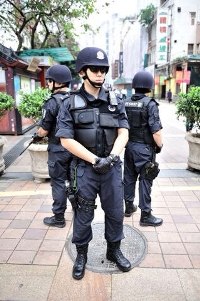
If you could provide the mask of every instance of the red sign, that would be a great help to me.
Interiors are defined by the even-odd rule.
[[[176,71],[176,83],[180,84],[183,83],[189,84],[190,83],[190,79],[191,71],[183,70],[181,71]]]
[[[183,71],[176,71],[176,83],[181,84],[183,81]]]
[[[191,71],[184,70],[183,75],[183,82],[187,84],[190,84],[190,79]]]
[[[155,78],[154,82],[156,86],[157,85],[160,83],[160,78],[157,74],[155,77]]]

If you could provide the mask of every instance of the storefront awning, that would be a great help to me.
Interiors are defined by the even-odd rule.
[[[132,83],[131,79],[129,79],[122,77],[118,77],[114,82],[113,84],[116,85],[125,85],[123,84],[127,85]]]
[[[62,47],[60,48],[51,48],[33,49],[25,50],[21,52],[19,56],[23,58],[23,56],[51,56],[55,61],[60,62],[67,62],[75,60],[71,53],[68,49],[67,47]]]

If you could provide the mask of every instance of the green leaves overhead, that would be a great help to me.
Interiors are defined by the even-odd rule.
[[[90,14],[94,12],[95,8],[94,7],[96,0],[73,0],[69,1],[63,0],[56,1],[52,0],[22,0],[18,1],[6,0],[0,0],[0,23],[1,27],[7,34],[9,33],[13,38],[17,38],[18,42],[18,51],[23,49],[26,40],[28,39],[31,49],[48,47],[48,41],[52,36],[57,38],[57,44],[53,47],[59,46],[64,43],[66,38],[71,37],[74,29],[73,21],[78,18],[87,19]]]
[[[155,6],[152,4],[151,4],[146,7],[146,8],[141,10],[138,17],[139,17],[139,21],[142,25],[146,25],[146,26],[150,25],[154,18],[154,13],[155,15],[156,10]]]

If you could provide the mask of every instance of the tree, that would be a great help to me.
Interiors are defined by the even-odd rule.
[[[86,20],[90,14],[94,12],[96,0],[61,0],[57,1],[53,0],[0,0],[0,24],[5,33],[10,35],[10,38],[15,38],[18,42],[17,51],[23,50],[26,45],[28,39],[30,48],[42,48],[51,46],[52,41],[54,41],[54,47],[60,47],[69,39],[73,40],[73,28],[74,30],[73,20],[78,18]]]
[[[146,8],[141,10],[138,17],[139,17],[139,22],[143,25],[149,26],[153,20],[154,19],[154,15],[156,10],[155,6],[152,4],[151,4],[146,7]]]

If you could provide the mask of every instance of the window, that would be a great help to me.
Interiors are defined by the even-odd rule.
[[[193,53],[194,48],[194,44],[188,44],[188,55],[192,55]]]
[[[190,12],[191,20],[191,25],[195,25],[196,13],[197,12]]]

